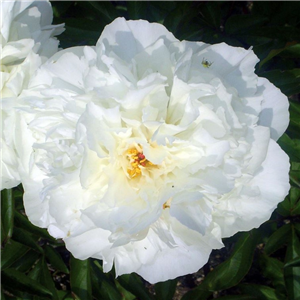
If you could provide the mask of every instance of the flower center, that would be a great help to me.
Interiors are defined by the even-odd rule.
[[[127,169],[127,172],[131,178],[134,178],[140,175],[141,175],[141,168],[146,168],[152,166],[154,166],[154,164],[149,161],[145,158],[145,156],[142,151],[140,151],[135,148],[130,148],[126,153],[126,155],[128,159],[130,162],[130,168]]]

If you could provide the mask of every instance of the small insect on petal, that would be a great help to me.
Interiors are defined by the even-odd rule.
[[[203,67],[208,68],[213,64],[213,62],[206,60],[208,59],[203,58],[202,63]]]

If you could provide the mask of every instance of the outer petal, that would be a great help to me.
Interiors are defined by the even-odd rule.
[[[271,139],[278,140],[280,136],[284,133],[288,126],[289,122],[289,111],[288,113],[289,103],[287,97],[277,88],[265,78],[259,78],[258,85],[264,88],[263,94],[262,109],[260,114],[259,125],[270,127],[271,131]]]
[[[19,174],[17,170],[17,163],[16,156],[14,150],[7,146],[4,140],[1,137],[0,146],[1,168],[1,175],[0,190],[4,189],[8,189],[16,186],[21,183],[20,182],[20,178]]]
[[[239,231],[245,231],[258,227],[269,218],[279,202],[281,202],[288,193],[290,187],[288,174],[290,165],[288,157],[274,141],[270,140],[266,158],[259,169],[254,175],[253,179],[247,184],[241,188],[239,193],[226,196],[217,207],[218,211],[214,213],[213,220],[220,225],[222,232],[222,237],[228,237]]]
[[[136,272],[149,282],[153,284],[157,282],[168,280],[183,275],[196,272],[206,263],[213,248],[218,248],[222,247],[218,228],[213,225],[210,229],[210,235],[203,236],[196,232],[190,230],[186,227],[180,224],[175,218],[171,218],[168,222],[172,224],[171,227],[164,225],[164,221],[157,222],[157,229],[150,229],[146,238],[139,241],[132,242],[124,246],[113,248],[107,243],[108,239],[109,231],[105,231],[99,228],[92,229],[84,233],[71,237],[65,239],[66,245],[68,249],[76,258],[85,259],[89,257],[93,257],[103,259],[105,266],[105,272],[109,271],[112,266],[112,257],[114,257],[116,272],[116,276]]]
[[[112,22],[112,23],[105,27],[97,43],[97,46],[103,43],[107,49],[110,49],[116,53],[117,55],[125,60],[130,61],[135,55],[154,43],[160,38],[164,39],[165,43],[174,42],[178,40],[163,26],[159,24],[155,23],[150,23],[146,21],[142,20],[136,21],[127,21],[123,18],[118,18]]]

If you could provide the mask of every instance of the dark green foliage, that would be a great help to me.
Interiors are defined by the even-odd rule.
[[[240,300],[279,300],[283,299],[300,300],[300,106],[298,94],[300,90],[300,1],[256,1],[252,2],[210,1],[127,1],[53,1],[54,23],[65,23],[66,30],[59,38],[62,48],[83,45],[95,45],[104,27],[117,17],[121,16],[127,19],[142,19],[163,24],[179,39],[214,43],[225,42],[231,45],[248,48],[252,46],[254,51],[260,60],[256,72],[259,76],[266,77],[290,98],[290,124],[286,133],[280,138],[279,143],[291,160],[290,181],[292,187],[289,194],[273,214],[270,220],[257,229],[247,233],[240,233],[224,241],[225,248],[212,253],[211,259],[198,273],[151,286],[136,274],[123,275],[115,279],[114,272],[103,273],[101,261],[90,259],[83,261],[73,258],[66,249],[63,242],[52,238],[45,229],[38,228],[30,223],[24,213],[21,187],[1,191],[1,230],[2,254],[1,258],[2,276],[1,299],[26,299],[31,300],[48,299],[69,300],[74,299],[135,300],[207,299]]]

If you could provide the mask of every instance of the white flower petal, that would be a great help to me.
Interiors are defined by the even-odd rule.
[[[277,88],[266,79],[264,78],[259,78],[258,85],[264,89],[263,92],[262,111],[261,109],[259,124],[263,126],[269,127],[271,131],[271,137],[276,141],[284,132],[287,128],[289,123],[289,114],[288,109],[289,105],[287,97],[281,93],[279,89]]]
[[[130,61],[135,55],[151,45],[159,39],[162,38],[167,42],[172,42],[177,41],[173,35],[163,26],[159,24],[155,23],[150,23],[146,21],[142,20],[136,21],[127,21],[123,18],[118,18],[109,25],[105,27],[96,45],[103,43],[108,50],[114,51],[117,55],[125,60]]]
[[[51,25],[53,14],[51,5],[49,1],[13,1],[1,1],[0,33],[1,37],[1,56],[0,60],[1,68],[1,113],[4,125],[2,130],[6,132],[3,136],[2,142],[4,151],[1,156],[1,162],[3,165],[3,178],[1,182],[5,181],[5,183],[1,188],[10,188],[20,184],[20,168],[29,167],[20,165],[19,154],[22,156],[24,151],[17,144],[26,140],[26,134],[22,133],[21,138],[18,131],[15,131],[19,115],[16,116],[15,107],[20,107],[24,104],[19,98],[22,93],[29,85],[29,81],[42,62],[58,51],[58,41],[54,36],[61,33],[64,30],[62,25],[55,26]],[[12,102],[12,106],[8,107],[6,102]],[[23,127],[28,127],[25,122]],[[8,147],[11,151],[5,151]],[[30,133],[28,139],[31,139]],[[24,156],[28,156],[27,152]]]

